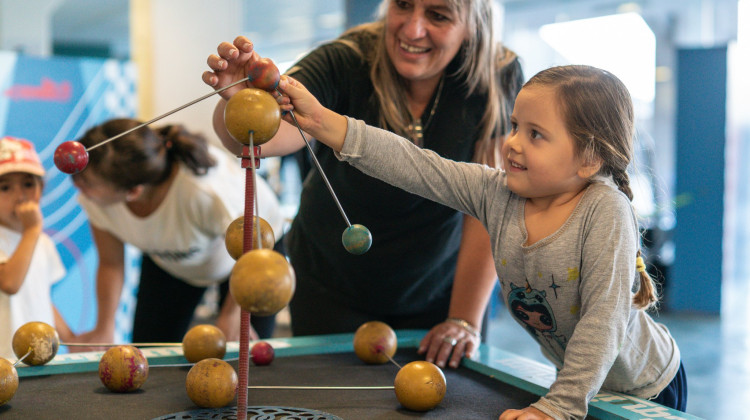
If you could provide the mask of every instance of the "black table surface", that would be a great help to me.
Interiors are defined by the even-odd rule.
[[[103,386],[96,372],[86,372],[21,378],[19,388],[13,399],[5,406],[0,407],[0,417],[12,419],[150,419],[198,409],[188,397],[185,388],[185,380],[190,367],[160,367],[150,366],[148,379],[140,389],[131,393],[113,393]],[[446,394],[442,402],[435,408],[426,412],[416,412],[405,409],[399,403],[393,389],[359,390],[334,390],[248,389],[248,407],[265,406],[306,408],[334,415],[344,419],[399,419],[422,418],[447,419],[496,419],[505,408],[523,407],[539,398],[532,394],[496,380],[467,368],[446,369]],[[380,365],[366,365],[352,353],[336,353],[276,358],[270,366],[249,366],[248,386],[392,386],[399,367],[391,363]],[[399,351],[394,359],[401,366],[419,358],[414,349],[404,349]],[[237,361],[232,361],[233,366],[237,369]]]

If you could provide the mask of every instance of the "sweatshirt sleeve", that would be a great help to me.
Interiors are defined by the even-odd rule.
[[[422,149],[405,139],[391,132],[366,125],[363,121],[348,118],[348,126],[343,150],[337,154],[338,158],[352,165],[366,174],[382,180],[394,186],[450,207],[483,220],[480,214],[487,198],[488,186],[501,182],[502,172],[484,165],[462,162],[458,162],[443,158],[432,150]]]

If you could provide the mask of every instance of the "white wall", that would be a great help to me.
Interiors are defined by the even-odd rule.
[[[143,31],[134,27],[139,24],[139,19],[150,20],[149,36],[132,43],[133,53],[143,82],[150,81],[139,85],[143,87],[141,104],[145,104],[139,118],[147,121],[213,91],[201,81],[201,73],[209,68],[206,63],[208,55],[216,52],[216,48],[221,41],[231,41],[241,33],[241,0],[152,0],[146,2],[150,7],[150,17],[131,16],[131,30]],[[159,126],[168,123],[182,123],[192,130],[202,133],[216,142],[211,123],[213,109],[219,97],[215,95],[165,118],[154,125]],[[148,58],[140,59],[143,49],[150,49]]]

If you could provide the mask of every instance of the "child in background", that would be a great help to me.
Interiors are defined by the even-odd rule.
[[[99,258],[97,274],[97,294],[98,314],[96,328],[77,337],[81,343],[110,343],[114,340],[115,314],[124,282],[124,246],[129,243],[143,252],[132,338],[134,342],[180,342],[191,324],[195,310],[209,285],[218,284],[221,293],[220,310],[215,322],[229,341],[238,341],[240,329],[240,308],[228,292],[228,279],[235,262],[226,250],[225,233],[230,223],[244,213],[245,197],[245,171],[237,160],[219,148],[209,145],[204,137],[190,132],[180,125],[170,125],[155,129],[143,127],[113,141],[90,150],[87,168],[73,177],[74,185],[82,192],[78,199],[88,216]],[[255,183],[259,215],[271,225],[277,238],[281,236],[282,217],[277,197],[261,177],[257,175]],[[89,148],[137,126],[141,122],[131,119],[114,119],[88,130],[79,141]],[[252,339],[269,337],[273,333],[274,317],[252,316]]]
[[[450,161],[387,132],[340,115],[321,106],[298,81],[285,77],[279,87],[286,96],[278,98],[283,110],[293,110],[302,129],[337,152],[337,156],[371,176],[476,217],[488,228],[503,296],[514,318],[540,345],[544,354],[558,368],[557,377],[547,394],[530,407],[505,410],[499,420],[581,419],[586,416],[589,402],[601,388],[648,399],[684,412],[687,398],[687,384],[678,347],[665,326],[656,323],[645,311],[658,303],[654,287],[640,256],[639,233],[627,171],[633,155],[634,113],[630,95],[620,80],[606,71],[586,66],[563,66],[544,70],[530,79],[518,94],[511,118],[511,132],[505,137],[502,153],[504,171],[477,164]]]
[[[11,360],[15,358],[12,348],[12,339],[17,329],[27,322],[38,321],[55,326],[63,343],[73,338],[73,334],[52,303],[51,296],[51,286],[65,276],[65,269],[55,246],[49,237],[42,230],[43,218],[39,205],[44,183],[43,178],[45,171],[33,146],[28,140],[4,136],[0,141],[0,357]]]

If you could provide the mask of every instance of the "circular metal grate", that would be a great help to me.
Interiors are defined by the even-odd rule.
[[[304,408],[269,406],[256,406],[252,407],[247,407],[247,420],[344,420],[339,417],[331,414],[315,410]],[[237,406],[217,409],[199,409],[175,413],[159,417],[152,420],[236,420],[237,416]]]

